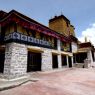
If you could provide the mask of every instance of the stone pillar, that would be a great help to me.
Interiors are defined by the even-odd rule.
[[[1,33],[1,24],[0,26],[0,35]]]
[[[88,58],[91,62],[92,63],[93,61],[91,49],[89,52],[88,50],[87,56]]]
[[[74,56],[71,56],[72,64],[72,68],[74,66],[73,57]]]
[[[60,51],[61,49],[61,43],[59,39],[57,41],[57,50]]]
[[[68,55],[66,57],[67,61],[66,59],[67,63],[67,67],[69,67]]]
[[[62,68],[62,62],[61,55],[58,55],[58,68]]]
[[[61,55],[58,55],[58,68],[62,68],[62,62]],[[57,40],[57,50],[60,51],[61,51],[61,42],[58,38]]]
[[[6,44],[5,56],[4,71],[4,77],[8,79],[11,79],[19,77],[25,75],[27,70],[27,47],[26,49],[25,45],[14,43],[8,43],[10,44]]]
[[[50,49],[44,49],[44,52],[42,54],[42,68],[41,66],[42,71],[45,71],[52,70],[52,54]]]
[[[77,63],[76,59],[76,55],[73,56],[74,57],[75,56],[75,63]],[[74,61],[73,60],[73,62],[74,62]]]
[[[94,62],[95,60],[95,50],[94,52]]]
[[[91,63],[89,63],[89,67],[93,65],[93,61],[91,49],[89,52],[88,50],[87,56]]]

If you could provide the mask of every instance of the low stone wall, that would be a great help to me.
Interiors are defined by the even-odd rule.
[[[73,66],[79,68],[84,68],[84,63],[74,63]]]
[[[75,62],[74,67],[81,68],[87,68],[91,67],[89,63],[76,63]]]

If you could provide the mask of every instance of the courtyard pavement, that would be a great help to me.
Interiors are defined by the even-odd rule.
[[[12,83],[14,83],[18,82],[19,85],[16,86],[12,88],[8,88],[1,91],[0,90],[0,95],[95,95],[95,68],[92,69],[92,68],[87,69],[83,68],[75,68],[65,69],[65,71],[63,67],[63,70],[58,70],[43,72],[30,73],[28,78],[26,78],[25,81],[24,78],[17,81],[16,79],[16,81],[12,81]],[[21,83],[18,81],[21,81],[22,79],[23,81]],[[9,83],[11,84],[11,82]],[[1,82],[0,84],[1,86]]]

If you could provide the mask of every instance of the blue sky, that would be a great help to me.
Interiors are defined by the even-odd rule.
[[[62,13],[68,18],[75,27],[76,36],[80,38],[78,39],[84,39],[82,38],[86,35],[82,33],[90,28],[93,28],[95,21],[95,10],[94,12],[95,6],[95,0],[1,0],[0,3],[0,9],[5,11],[8,12],[13,9],[14,9],[28,16],[45,25],[48,26],[48,20],[52,17],[56,15],[60,15]]]

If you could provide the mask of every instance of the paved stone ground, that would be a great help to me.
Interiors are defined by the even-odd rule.
[[[72,68],[72,69],[56,71],[54,72],[40,72],[36,73],[36,75],[39,79],[39,80],[34,82],[30,81],[22,85],[11,89],[5,90],[0,92],[0,95],[95,95],[95,69],[88,69],[76,68]]]

